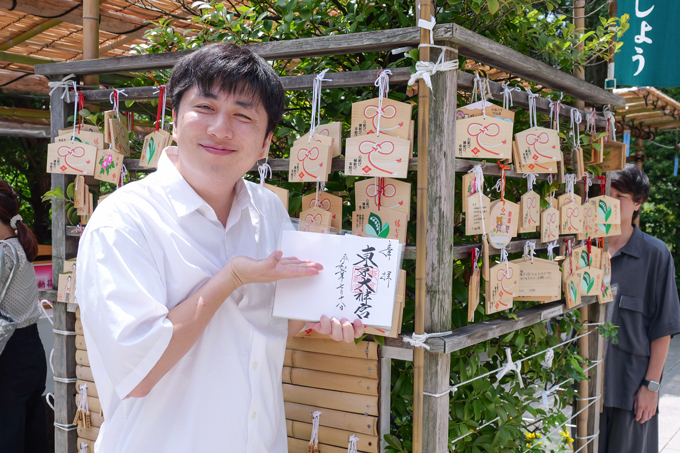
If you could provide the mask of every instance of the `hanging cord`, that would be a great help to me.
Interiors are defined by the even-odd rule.
[[[352,434],[349,438],[348,450],[346,451],[349,453],[358,453],[357,447],[357,443],[359,439],[356,435]]]
[[[572,275],[574,271],[573,268],[573,259],[572,255],[573,247],[573,239],[569,238],[563,240],[566,244],[565,255],[569,261],[569,274],[567,275]]]
[[[574,188],[576,180],[576,175],[571,173],[569,173],[565,175],[565,189],[566,193],[570,196],[570,199],[573,203],[575,199],[574,194]]]
[[[268,163],[268,158],[267,156],[264,163],[260,165],[258,165],[258,171],[260,178],[260,186],[263,186],[265,182],[267,177],[272,178],[273,175],[271,167]]]
[[[119,97],[121,94],[127,97],[128,96],[124,89],[113,89],[110,95],[110,101],[113,105],[113,109],[116,113],[116,117],[120,119],[119,104]]]
[[[379,137],[380,135],[380,122],[383,112],[383,102],[386,97],[388,97],[389,89],[389,76],[393,74],[390,70],[386,69],[382,69],[378,71],[378,74],[374,84],[378,88],[379,92],[377,121],[376,124],[376,136]]]
[[[582,115],[580,111],[576,108],[572,108],[570,112],[571,128],[571,132],[573,140],[573,147],[576,148],[580,146],[580,125],[582,121]]]
[[[546,439],[555,433],[570,421],[577,417],[581,413],[586,410],[600,399],[602,395],[599,395],[595,397],[589,398],[589,400],[592,400],[588,405],[580,410],[574,414],[568,419],[550,432],[545,436]],[[534,440],[534,444],[530,448],[536,445],[537,440]]]
[[[598,118],[597,115],[596,111],[593,107],[592,113],[586,115],[586,128],[585,132],[592,135],[596,135],[597,134],[596,129],[596,122]]]
[[[514,107],[512,93],[514,91],[522,92],[520,87],[511,88],[505,83],[500,84],[502,88],[503,102],[503,108],[507,110],[511,107]]]
[[[80,133],[82,122],[83,121],[79,114],[80,109],[84,108],[84,100],[81,93],[78,91],[76,82],[74,80],[73,84],[74,92],[74,111],[73,130],[71,139],[74,144],[77,133]]]
[[[484,238],[486,237],[485,222],[483,221],[484,217],[483,212],[483,194],[484,176],[481,164],[475,164],[469,172],[473,173],[475,177],[475,186],[476,190],[479,194],[480,202],[480,213],[482,220],[482,237]]]
[[[530,128],[534,128],[538,127],[537,124],[536,100],[539,96],[538,94],[534,94],[528,86],[526,90],[528,97],[529,116]]]
[[[500,251],[500,263],[505,263],[506,265],[506,272],[509,272],[509,268],[508,253],[506,247],[503,247]]]
[[[449,50],[455,53],[457,51],[451,47],[429,44],[420,44],[419,48],[424,47],[437,48],[442,50],[435,63],[427,61],[417,61],[415,65],[415,71],[408,80],[407,85],[412,86],[420,79],[424,80],[427,87],[432,91],[432,84],[431,77],[438,72],[454,70],[458,69],[459,64],[457,59],[454,60],[444,61],[446,50]]]
[[[80,444],[79,451],[78,453],[88,453],[88,444],[85,442],[81,442]]]
[[[506,202],[504,198],[506,183],[505,171],[510,169],[510,167],[503,164],[499,161],[496,161],[501,171],[501,178],[497,182],[494,189],[500,192],[500,196],[504,206],[505,206]]]
[[[556,131],[559,133],[559,116],[561,105],[561,101],[563,98],[563,93],[561,93],[559,100],[555,101],[550,101],[550,113],[551,127],[554,122]]]
[[[526,173],[522,175],[522,177],[527,179],[527,191],[529,192],[533,191],[533,187],[536,181],[537,177],[537,175],[533,173]]]
[[[541,366],[545,369],[551,369],[552,367],[552,363],[554,359],[554,352],[552,349],[548,349],[544,358],[541,362]]]
[[[155,87],[153,94],[159,94],[156,124],[155,131],[162,129],[164,130],[164,125],[166,105],[167,94],[166,85],[162,85]]]
[[[483,117],[486,121],[486,108],[488,103],[487,100],[490,95],[490,91],[489,82],[488,78],[482,79],[478,72],[475,76],[473,88],[472,93],[472,103],[477,103],[478,95],[482,103],[482,107]]]
[[[308,143],[311,143],[311,141],[316,129],[320,124],[321,96],[321,87],[323,81],[332,81],[332,79],[326,79],[324,78],[329,69],[324,69],[314,77],[313,83],[312,102],[312,109],[310,123],[310,129]],[[383,108],[381,104],[379,108]],[[380,115],[381,111],[377,114]]]
[[[611,141],[616,141],[616,130],[615,115],[611,111],[609,106],[605,106],[603,109],[604,118],[606,122],[606,131],[609,135],[605,137],[605,143],[607,143],[611,137]]]
[[[547,245],[548,253],[547,251],[548,258],[550,261],[554,261],[554,256],[553,252],[554,248],[558,247],[558,243],[556,239],[555,241],[551,243],[547,243]]]
[[[309,453],[315,453],[319,451],[318,448],[319,423],[319,419],[322,411],[314,411],[312,415],[313,419],[311,436],[309,444]]]
[[[118,184],[118,188],[119,188],[123,187],[125,178],[127,177],[128,173],[128,172],[127,168],[125,164],[123,164],[121,169],[119,182]]]
[[[498,417],[478,427],[475,431],[471,431],[449,442],[453,444],[460,440],[473,434],[478,434],[480,430],[494,423],[500,419],[500,417]],[[455,447],[454,450],[455,452]]]
[[[66,76],[60,81],[52,81],[48,82],[48,86],[50,89],[49,95],[51,96],[54,91],[59,88],[63,88],[64,91],[62,92],[61,99],[65,98],[67,103],[71,103],[69,89],[74,83],[75,85],[75,80],[69,80],[76,77],[74,73]]]
[[[607,176],[605,175],[601,176],[597,176],[597,178],[600,182],[600,186],[601,196],[604,196],[606,193]]]
[[[584,174],[584,182],[585,202],[586,204],[589,200],[589,190],[591,186],[592,188],[592,182],[593,176],[590,172],[586,171]]]
[[[524,245],[524,249],[523,258],[525,258],[530,257],[532,265],[534,263],[535,249],[536,244],[535,241],[527,241]]]

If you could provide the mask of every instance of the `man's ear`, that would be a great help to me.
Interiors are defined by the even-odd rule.
[[[268,158],[269,152],[269,151],[273,137],[273,132],[270,132],[266,137],[264,142],[263,145],[262,151],[259,157],[258,156],[258,160]]]
[[[178,129],[176,121],[176,111],[174,107],[171,111],[172,117],[173,130],[172,131],[172,137],[175,142],[178,143],[177,131]]]

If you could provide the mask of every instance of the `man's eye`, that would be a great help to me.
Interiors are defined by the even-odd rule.
[[[237,116],[241,117],[247,120],[251,120],[251,118],[243,114],[237,114]]]

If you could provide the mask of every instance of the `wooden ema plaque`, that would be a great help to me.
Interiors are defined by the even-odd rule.
[[[583,209],[580,203],[569,203],[562,206],[560,210],[560,234],[575,234],[583,232],[584,226]]]
[[[471,275],[468,284],[468,322],[473,322],[474,318],[474,313],[479,305],[480,299],[480,293],[481,271],[479,267],[475,266],[474,270]]]
[[[602,256],[601,265],[602,273],[603,271],[601,290],[597,293],[598,301],[601,304],[611,302],[613,301],[613,296],[611,288],[611,278],[612,276],[611,261],[608,251],[603,251]]]
[[[139,165],[144,168],[156,168],[161,155],[164,148],[168,146],[172,140],[170,133],[161,129],[157,130],[147,135],[144,140]]]
[[[74,207],[79,208],[83,207],[85,203],[85,194],[88,193],[88,188],[85,182],[85,177],[81,175],[76,176],[74,184]]]
[[[591,149],[591,157],[587,164],[600,164],[603,159],[602,155],[605,143],[604,137],[602,137],[596,141],[591,137],[590,143],[593,145]],[[596,148],[599,147],[599,149]]]
[[[402,243],[406,243],[407,225],[408,222],[406,214],[394,211],[370,209],[354,211],[352,215],[352,232],[358,236],[371,237],[376,237],[397,240]]]
[[[520,223],[523,230],[529,228],[534,229],[540,224],[540,197],[535,191],[529,191],[522,195],[520,202],[520,216],[521,220]]]
[[[77,142],[67,142],[62,144],[56,143],[52,143],[48,145],[47,161],[47,173],[79,175],[93,175],[94,171],[97,154],[97,147]]]
[[[561,159],[559,138],[556,130],[540,127],[535,127],[516,134],[515,138],[517,142],[520,162],[524,165],[551,163],[555,163]]]
[[[290,152],[289,167],[289,182],[322,182],[327,181],[328,169],[331,163],[331,153],[330,146],[315,142],[309,143],[305,140],[298,139],[293,145]]]
[[[288,212],[289,204],[289,190],[276,186],[270,184],[264,183],[263,186],[265,188],[276,194],[281,201],[285,208]]]
[[[380,205],[380,210],[387,209],[406,214],[408,221],[410,217],[411,185],[412,184],[389,178],[375,178],[373,179],[366,179],[355,182],[355,205],[357,210],[372,209],[378,210],[378,205]]]
[[[486,315],[500,311],[506,310],[513,307],[513,298],[518,294],[520,267],[518,264],[510,262],[502,262],[490,268],[490,278],[486,284]]]
[[[585,169],[583,153],[583,149],[581,147],[577,147],[572,149],[572,166],[577,179],[582,180],[585,174]]]
[[[119,153],[112,149],[108,149],[106,150],[98,150],[97,152],[94,176],[95,179],[115,184],[119,183],[124,158],[123,154]]]
[[[325,192],[318,192],[318,202],[316,193],[314,193],[307,195],[302,198],[302,208],[306,210],[313,209],[328,211],[331,215],[331,221],[330,226],[334,228],[341,229],[342,227],[342,198],[338,196]]]
[[[406,270],[400,270],[397,284],[398,286],[395,300],[392,323],[390,329],[388,330],[370,326],[365,326],[365,334],[382,336],[390,338],[397,338],[401,332],[401,328],[403,321],[403,312],[405,304],[406,276]],[[329,336],[324,336],[322,337],[329,338]]]
[[[487,233],[490,245],[496,249],[500,249],[508,245],[513,237],[517,236],[517,231],[519,220],[519,205],[509,201],[496,200],[490,205],[488,229]]]
[[[315,209],[308,209],[302,211],[300,214],[300,220],[299,231],[315,232],[320,233],[326,233],[330,232],[331,220],[331,212]]]
[[[470,172],[463,175],[462,180],[462,191],[461,189],[462,197],[462,212],[465,213],[467,212],[467,199],[473,194],[477,193],[476,187],[476,178],[473,172]]]
[[[492,104],[486,103],[486,115],[483,115],[482,107],[484,103],[480,102],[459,108],[456,115],[456,142],[455,147],[456,157],[466,157],[492,159],[509,159],[512,152],[512,138],[514,119],[514,112]]]
[[[520,162],[519,153],[519,148],[517,144],[517,141],[513,141],[513,162],[517,173],[534,173],[538,174],[557,173],[558,170],[556,162],[536,163],[530,163],[525,165]]]
[[[522,258],[511,262],[520,265],[519,284],[519,289],[514,300],[521,301],[532,301],[547,302],[559,300],[561,296],[561,292],[562,276],[557,262],[534,257],[532,262],[532,258]]]
[[[127,125],[117,118],[113,118],[109,120],[111,137],[111,142],[110,142],[115,150],[126,156],[130,154],[129,136],[128,134]]]
[[[338,122],[334,122],[326,125],[322,125],[317,127],[312,141],[315,142],[330,145],[332,157],[336,157],[341,155],[341,145],[342,123]],[[309,142],[309,132],[298,139]]]
[[[588,256],[587,247],[577,246],[572,249],[572,255],[574,271],[587,267],[601,268],[602,250],[595,246],[591,246],[590,263],[588,260]]]
[[[79,127],[81,132],[89,132],[102,133],[99,127],[97,126],[86,124],[79,125],[81,126],[76,125],[76,133]],[[66,128],[58,130],[58,136],[67,135],[73,135],[73,127],[68,127],[70,128]]]
[[[127,119],[124,115],[119,117],[118,113],[114,110],[104,111],[104,141],[106,144],[113,143],[112,136],[112,132],[110,120],[113,119],[118,119],[124,125],[127,131]]]
[[[550,207],[541,212],[541,242],[545,243],[554,241],[559,238],[560,217],[560,213],[557,209]]]
[[[604,146],[604,157],[600,165],[601,170],[604,172],[617,171],[625,169],[626,164],[627,144],[610,140]]]
[[[467,208],[465,222],[465,234],[469,236],[472,235],[483,234],[484,226],[489,225],[490,199],[486,195],[478,193],[467,199]],[[488,233],[488,228],[485,229]]]
[[[591,267],[585,267],[587,268],[580,269],[575,273],[579,278],[580,282],[579,286],[579,290],[582,296],[587,296],[600,294],[601,290],[603,273],[602,269]]]
[[[373,135],[366,135],[353,137],[346,140],[345,159],[345,174],[351,176],[367,176],[401,178],[406,178],[409,161],[409,141],[381,133],[380,137]]]
[[[562,207],[572,203],[575,203],[580,206],[582,203],[582,199],[579,195],[575,194],[571,195],[571,194],[566,193],[557,197],[557,202],[556,207],[561,210]]]
[[[98,132],[85,131],[81,129],[82,130],[74,135],[70,129],[66,134],[55,137],[54,143],[65,144],[73,143],[74,142],[87,144],[95,147],[100,150],[104,150],[104,141],[102,133]]]
[[[412,106],[410,103],[397,102],[390,99],[384,98],[382,104],[382,114],[380,118],[380,134],[387,134],[391,136],[400,138],[406,141],[409,139],[409,132],[411,124]],[[351,126],[351,137],[376,134],[378,126],[379,98],[375,98],[369,100],[353,103],[352,107]]]
[[[580,283],[580,276],[575,273],[566,278],[564,288],[566,305],[569,310],[581,304],[581,293],[579,289]]]

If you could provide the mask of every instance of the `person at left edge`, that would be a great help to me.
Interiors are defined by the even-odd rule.
[[[242,178],[267,152],[284,107],[284,91],[278,76],[266,62],[246,48],[224,43],[205,46],[178,61],[169,84],[176,147],[165,148],[156,172],[116,191],[96,209],[79,243],[76,292],[90,363],[104,417],[94,453],[149,453],[224,452],[283,453],[288,450],[283,398],[282,369],[287,337],[298,333],[306,323],[271,317],[275,280],[318,274],[323,269],[317,264],[295,258],[283,258],[276,249],[282,226],[291,220],[277,195]],[[361,320],[323,319],[312,327],[336,340],[351,342],[364,333]]]

